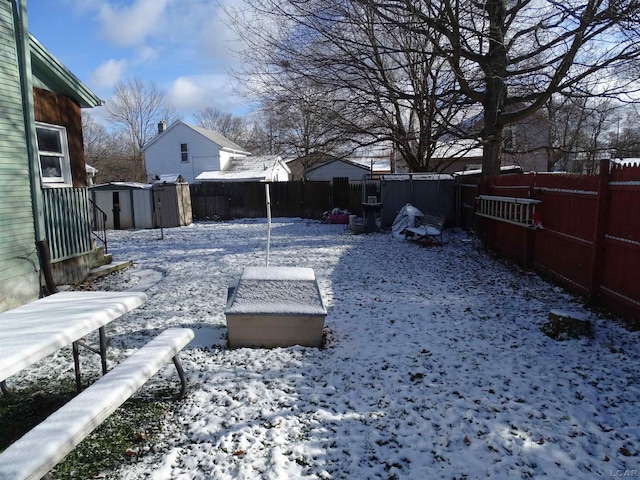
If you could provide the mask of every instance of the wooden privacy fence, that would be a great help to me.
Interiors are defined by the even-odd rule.
[[[270,194],[272,215],[279,217],[295,217],[320,219],[325,211],[336,207],[354,212],[361,211],[362,186],[358,184],[350,184],[346,182],[309,181],[305,182],[278,182],[270,183]],[[194,220],[228,220],[236,218],[258,218],[266,216],[265,184],[261,182],[205,182],[191,185],[191,202]]]
[[[631,320],[635,327],[640,328],[640,166],[622,166],[602,161],[599,175],[576,175],[540,173],[494,177],[479,189],[491,197],[516,197],[537,200],[536,209],[541,228],[536,228],[485,215],[481,217],[481,232],[487,246],[552,279],[569,290],[579,294],[617,314]],[[478,197],[478,203],[483,203],[482,197]]]

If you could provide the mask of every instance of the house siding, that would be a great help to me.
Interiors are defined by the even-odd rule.
[[[195,183],[195,177],[204,171],[220,171],[221,165],[221,156],[225,157],[222,160],[226,162],[225,151],[221,153],[219,146],[196,131],[183,124],[178,124],[163,133],[159,139],[145,150],[145,157],[148,179],[152,180],[157,176],[168,174],[180,175],[189,183]],[[189,162],[181,162],[180,143],[188,143]]]
[[[71,99],[53,92],[37,88],[34,88],[34,99],[35,121],[66,127],[72,177],[74,187],[82,187],[87,186],[87,179],[83,143],[81,112],[80,107]]]
[[[0,190],[2,194],[0,205],[0,311],[4,311],[37,298],[39,294],[38,258],[36,254],[34,224],[29,176],[19,71],[15,39],[12,8],[10,2],[0,2],[0,112],[0,131],[4,132],[0,139]]]
[[[330,162],[307,171],[306,178],[311,181],[331,181],[335,178],[339,177],[343,177],[349,178],[350,181],[361,181],[365,174],[369,173],[369,169],[338,160]]]

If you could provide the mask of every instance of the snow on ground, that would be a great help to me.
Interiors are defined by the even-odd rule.
[[[605,478],[640,475],[639,334],[627,332],[618,323],[584,309],[582,303],[564,291],[489,255],[462,231],[446,231],[444,247],[424,247],[394,239],[390,234],[350,235],[342,226],[295,219],[275,219],[272,225],[270,266],[313,267],[327,308],[327,348],[227,349],[224,311],[228,285],[247,266],[265,265],[266,220],[205,223],[165,230],[162,241],[158,230],[109,232],[110,250],[117,260],[132,259],[136,267],[93,284],[102,289],[147,288],[146,278],[163,279],[148,288],[149,302],[109,326],[112,357],[126,355],[161,330],[171,326],[193,327],[197,337],[181,356],[191,383],[189,392],[168,422],[162,442],[114,474],[114,478],[133,479],[344,479]],[[595,338],[557,342],[543,335],[539,329],[551,310],[578,311],[594,322]],[[176,375],[167,367],[162,376]]]

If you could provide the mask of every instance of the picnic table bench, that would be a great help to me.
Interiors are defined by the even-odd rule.
[[[0,454],[0,480],[39,479],[43,477],[87,436],[166,364],[172,359],[182,385],[176,399],[186,392],[186,379],[178,354],[194,336],[193,330],[184,328],[170,328],[161,333],[12,444]],[[103,329],[100,336],[102,364],[106,366],[104,325],[145,302],[147,298],[143,292],[62,292],[0,314],[0,381],[4,381],[21,370],[61,348],[77,342],[96,329]],[[74,363],[77,368],[76,350],[74,346]]]
[[[432,237],[439,245],[443,245],[442,234],[444,229],[445,217],[444,215],[437,213],[430,213],[422,216],[418,225],[414,227],[409,227],[405,228],[404,233],[407,239],[419,241],[427,241]]]

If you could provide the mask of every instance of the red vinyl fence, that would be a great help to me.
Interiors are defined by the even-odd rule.
[[[547,173],[535,173],[495,177],[479,189],[486,195],[534,199],[542,202],[535,207],[543,226],[539,229],[517,225],[499,219],[479,218],[479,227],[487,246],[557,282],[570,291],[582,295],[595,304],[600,304],[612,312],[630,320],[634,327],[640,328],[640,165],[623,166],[603,161],[600,166],[600,175],[574,175]]]

